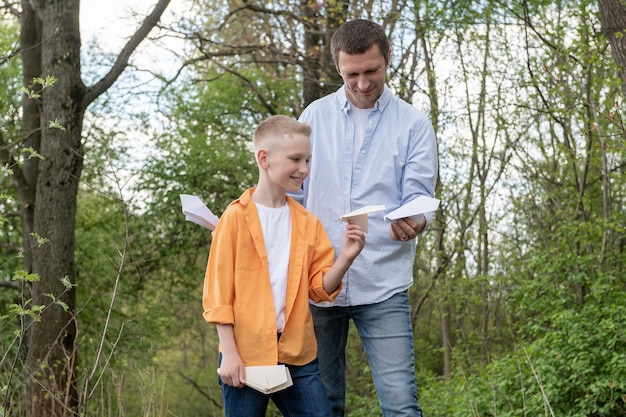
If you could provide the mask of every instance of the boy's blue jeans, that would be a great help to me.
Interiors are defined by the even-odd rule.
[[[367,356],[374,383],[384,417],[422,417],[422,411],[418,401],[414,367],[415,361],[413,332],[407,291],[403,291],[382,302],[374,304],[344,307],[318,307],[311,305],[318,345],[318,358],[322,379],[332,407],[334,417],[343,417],[345,412],[346,384],[346,365],[345,352],[350,318],[354,322]]]
[[[332,417],[330,406],[321,380],[317,359],[304,366],[287,365],[291,374],[293,385],[286,389],[272,394],[266,395],[246,386],[242,388],[237,388],[223,384],[220,378],[219,382],[222,387],[222,394],[225,413],[225,417],[265,417],[270,398],[285,417]]]

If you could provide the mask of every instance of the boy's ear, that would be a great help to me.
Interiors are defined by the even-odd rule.
[[[268,158],[268,153],[266,149],[259,149],[257,152],[257,162],[260,168],[266,169],[269,165]]]

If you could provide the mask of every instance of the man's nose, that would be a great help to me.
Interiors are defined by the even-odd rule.
[[[358,82],[358,86],[359,90],[366,90],[369,86],[369,78],[365,75],[359,75],[357,82]]]

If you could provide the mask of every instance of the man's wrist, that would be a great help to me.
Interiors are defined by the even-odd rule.
[[[427,226],[427,222],[428,223],[426,218],[424,215],[423,222],[421,224],[417,233],[417,235],[419,235],[423,232],[424,232]]]

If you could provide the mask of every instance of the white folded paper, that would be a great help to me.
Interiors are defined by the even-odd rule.
[[[292,379],[288,368],[284,365],[273,365],[271,366],[251,366],[245,367],[245,375],[246,385],[254,389],[263,393],[268,394],[282,390],[293,385]]]
[[[186,215],[186,220],[191,221],[210,230],[214,230],[219,219],[216,215],[214,215],[208,207],[204,204],[200,198],[194,195],[180,194],[180,197],[182,205],[182,212]]]
[[[386,207],[383,205],[370,205],[354,211],[345,214],[338,218],[343,221],[348,222],[348,220],[352,220],[362,228],[365,233],[369,232],[368,231],[368,215],[375,212],[384,211]]]
[[[408,217],[414,217],[424,213],[437,210],[440,200],[426,196],[419,196],[417,198],[385,215],[384,219],[392,221],[398,219]]]

